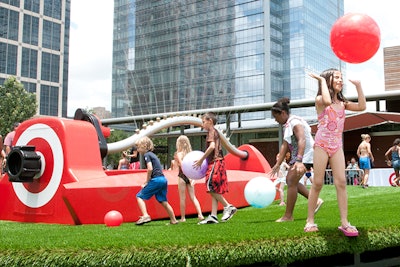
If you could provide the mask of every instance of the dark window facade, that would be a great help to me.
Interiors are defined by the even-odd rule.
[[[18,47],[15,45],[0,42],[0,73],[4,73],[10,75],[16,75],[17,71],[17,53]]]
[[[44,48],[48,48],[56,51],[60,51],[60,44],[61,30],[61,26],[59,23],[55,23],[47,20],[43,20],[43,36],[42,45]]]
[[[23,34],[23,41],[24,43],[37,46],[38,45],[39,37],[39,18],[26,14],[24,14]]]
[[[40,9],[40,0],[24,0],[24,9],[29,10],[36,13],[39,13]]]
[[[33,79],[37,79],[37,74],[38,54],[37,50],[22,47],[22,58],[21,75],[25,77],[28,77]]]
[[[1,7],[0,8],[0,37],[11,40],[16,41],[18,40],[18,38],[19,12]]]
[[[58,87],[51,86],[45,85],[41,85],[40,94],[40,100],[41,98],[40,107],[40,114],[44,114],[52,116],[57,116],[58,114],[58,100],[59,98]]]
[[[60,59],[59,55],[43,52],[42,55],[41,77],[42,80],[47,81],[54,82],[58,82],[59,80],[59,69]]]

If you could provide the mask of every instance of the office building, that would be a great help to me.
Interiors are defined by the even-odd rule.
[[[384,47],[383,51],[384,55],[384,65],[385,87],[385,91],[400,90],[400,46],[393,46],[391,47]],[[387,111],[396,112],[400,112],[400,100],[386,100],[386,107]]]
[[[112,89],[112,116],[117,117],[162,113],[230,106],[248,105],[276,101],[279,97],[287,96],[293,100],[314,98],[317,91],[317,82],[306,74],[311,71],[319,73],[328,68],[335,67],[340,68],[345,74],[345,68],[331,50],[329,39],[330,30],[335,21],[343,14],[343,0],[310,1],[274,0],[182,0],[172,1],[116,0],[114,6],[114,27]],[[261,119],[271,116],[263,111],[242,115],[245,120]],[[303,115],[315,115],[315,109],[298,110]]]
[[[384,66],[385,86],[385,90],[387,91],[396,90],[400,90],[400,46],[393,46],[391,47],[384,47],[383,51],[384,53]]]
[[[27,91],[36,93],[37,97],[38,109],[37,114],[67,117],[68,78],[69,35],[70,21],[70,0],[0,0],[0,83],[3,84],[5,79],[10,76],[15,76],[24,86]]]

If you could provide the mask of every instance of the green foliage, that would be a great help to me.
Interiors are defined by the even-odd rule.
[[[22,122],[32,117],[36,114],[37,104],[36,100],[36,96],[34,93],[30,93],[26,91],[21,83],[17,81],[15,77],[9,77],[0,88],[0,97],[1,101],[0,108],[0,125],[1,133],[5,134],[13,130],[13,124],[16,122]]]
[[[155,148],[157,149],[157,147],[168,147],[168,143],[167,138],[152,138],[153,143]],[[167,166],[168,166],[167,157],[168,159],[168,153],[157,153],[157,157],[158,157],[162,165]],[[164,128],[161,132],[165,131],[165,129]]]
[[[112,143],[120,141],[129,137],[130,135],[126,132],[122,130],[114,129],[111,132],[110,136],[106,139],[107,143]],[[106,162],[105,166],[107,166],[110,164],[111,164],[116,167],[118,166],[118,163],[121,158],[121,153],[113,153],[115,154],[111,154],[107,155]]]
[[[319,257],[348,253],[352,254],[379,250],[389,247],[400,247],[400,226],[398,222],[399,206],[399,191],[391,187],[371,187],[365,190],[355,186],[348,186],[349,204],[349,219],[359,229],[360,235],[356,238],[346,238],[337,228],[340,223],[335,186],[325,185],[320,195],[325,201],[316,217],[320,232],[316,233],[304,233],[303,228],[305,224],[307,208],[307,200],[299,196],[294,213],[295,221],[277,224],[275,220],[283,214],[285,208],[274,203],[268,207],[260,209],[249,207],[240,209],[231,221],[224,223],[199,226],[195,217],[177,225],[165,225],[168,220],[157,220],[143,226],[137,226],[133,223],[125,223],[118,227],[107,227],[103,225],[86,225],[78,226],[20,223],[0,221],[0,266],[212,266],[236,266],[260,263],[265,267],[267,262],[273,265],[282,265]]]

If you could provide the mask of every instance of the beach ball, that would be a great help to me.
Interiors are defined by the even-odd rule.
[[[207,170],[208,166],[207,159],[203,161],[201,166],[198,168],[193,167],[194,162],[200,159],[204,154],[204,152],[200,151],[192,151],[185,155],[185,156],[182,161],[181,167],[183,172],[188,178],[198,180],[196,179],[201,179],[205,177]]]
[[[104,221],[105,225],[109,227],[116,226],[120,226],[123,221],[123,217],[121,213],[120,212],[115,210],[110,210],[112,211],[107,212],[104,217]]]
[[[337,57],[346,62],[351,63],[361,63],[370,59],[378,51],[380,44],[380,30],[376,22],[372,18],[365,14],[357,13],[347,13],[336,21],[331,29],[330,36],[330,44],[333,51]]]
[[[245,198],[248,204],[256,208],[262,208],[270,205],[274,201],[276,194],[276,188],[274,183],[269,179],[265,177],[260,176],[251,179],[247,183],[245,187],[244,192]]]

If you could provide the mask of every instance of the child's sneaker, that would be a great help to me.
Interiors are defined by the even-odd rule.
[[[203,220],[198,223],[199,225],[206,224],[213,224],[218,223],[218,219],[214,216],[213,215],[209,215],[206,219]]]
[[[137,222],[136,220],[136,225],[141,225],[147,223],[151,221],[151,217],[148,215],[146,216],[140,216],[139,220]]]
[[[237,208],[231,205],[230,205],[226,207],[225,206],[223,213],[223,215],[221,219],[224,223],[225,222],[232,218],[233,215],[237,212]]]

